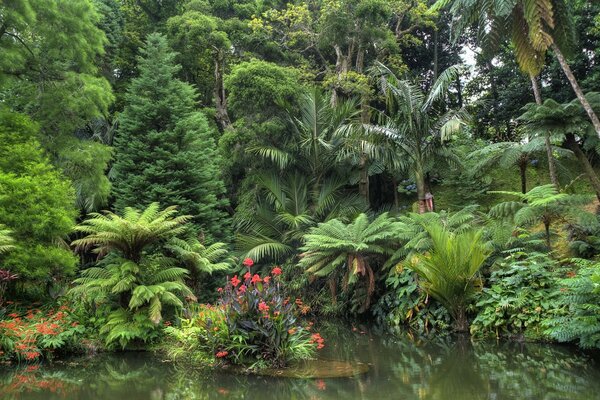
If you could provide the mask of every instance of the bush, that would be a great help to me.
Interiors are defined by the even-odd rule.
[[[542,322],[545,318],[555,314],[559,307],[555,286],[557,277],[561,270],[555,261],[545,254],[541,253],[527,253],[519,252],[510,255],[497,266],[496,270],[492,272],[489,282],[490,287],[483,290],[476,305],[478,313],[471,326],[471,334],[478,336],[518,336],[523,335],[529,338],[539,339],[544,337]]]
[[[451,323],[450,315],[444,307],[419,288],[417,275],[412,271],[400,265],[394,273],[389,275],[385,282],[388,289],[373,308],[373,312],[379,324],[384,324],[393,331],[405,328],[420,334],[426,334],[431,332],[448,330]]]

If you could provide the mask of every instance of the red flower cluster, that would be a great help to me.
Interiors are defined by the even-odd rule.
[[[216,353],[216,357],[218,358],[222,358],[227,356],[229,353],[226,351],[220,351]]]
[[[281,275],[282,271],[282,269],[278,266],[277,266],[270,272],[275,276]]]
[[[319,350],[325,347],[324,340],[319,333],[315,333],[311,335],[311,343],[316,343],[317,345],[317,349],[319,349]]]
[[[250,258],[245,258],[242,264],[248,268],[252,267],[254,265],[254,261]]]

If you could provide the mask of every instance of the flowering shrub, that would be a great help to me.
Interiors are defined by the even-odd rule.
[[[221,290],[220,304],[224,306],[229,337],[233,340],[221,349],[228,352],[224,357],[235,363],[244,364],[252,363],[258,366],[264,365],[280,367],[296,360],[314,357],[315,349],[324,347],[324,342],[320,335],[312,337],[310,333],[310,326],[304,326],[298,319],[299,314],[308,312],[299,299],[292,301],[286,295],[283,286],[279,280],[282,271],[280,267],[273,268],[270,275],[262,276],[250,272],[251,263],[244,262],[248,267],[248,271],[243,277],[233,276]]]
[[[46,311],[35,309],[28,309],[24,312],[13,312],[7,315],[11,319],[0,320],[0,360],[13,360],[31,362],[37,361],[44,357],[49,358],[57,351],[66,347],[76,347],[80,336],[85,329],[77,323],[68,306],[62,306],[57,310],[53,309]]]
[[[219,288],[220,298],[217,306],[205,305],[200,307],[191,319],[183,319],[180,328],[170,327],[165,329],[168,335],[176,340],[177,344],[168,348],[169,354],[173,356],[183,356],[194,361],[208,361],[218,364],[230,363],[249,366],[254,369],[264,367],[283,367],[294,361],[312,358],[317,350],[325,346],[323,338],[317,333],[311,334],[311,324],[304,324],[299,320],[299,316],[308,312],[309,308],[299,299],[293,300],[286,296],[283,286],[279,279],[282,269],[276,266],[267,277],[251,273],[252,260],[246,259],[243,264],[248,268],[248,272],[240,278],[236,275],[229,279],[223,288]]]

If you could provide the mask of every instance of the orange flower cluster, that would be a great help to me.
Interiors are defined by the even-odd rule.
[[[317,345],[317,349],[319,350],[325,347],[324,340],[319,333],[315,333],[311,335],[311,343],[316,343]]]
[[[62,305],[58,311],[50,310],[45,313],[38,309],[27,309],[23,316],[15,312],[8,314],[9,319],[0,321],[0,336],[7,337],[12,345],[10,348],[0,348],[0,357],[5,358],[14,358],[27,361],[35,361],[39,359],[44,351],[50,353],[52,349],[44,350],[40,341],[45,337],[59,335],[69,329],[76,329],[78,325],[68,319],[68,307]]]

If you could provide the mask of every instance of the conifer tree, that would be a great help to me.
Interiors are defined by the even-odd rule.
[[[220,159],[216,150],[213,130],[209,128],[206,117],[195,109],[196,92],[192,86],[179,80],[175,76],[181,67],[174,63],[175,53],[171,51],[164,36],[157,34],[150,34],[138,60],[139,77],[133,80],[126,95],[126,101],[115,143],[114,187],[115,209],[120,212],[126,207],[143,208],[154,202],[160,203],[162,207],[177,205],[181,214],[192,216],[195,229],[208,240],[221,239],[228,230],[228,221],[222,209],[228,202],[223,197],[225,188],[220,176]]]

